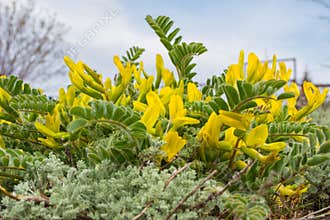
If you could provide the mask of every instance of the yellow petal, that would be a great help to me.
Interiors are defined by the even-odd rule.
[[[286,143],[284,142],[275,142],[267,144],[266,143],[260,146],[259,148],[266,151],[281,151],[286,147]]]
[[[212,99],[212,97],[211,96],[207,96],[204,101],[207,102],[211,101]]]
[[[171,161],[176,154],[183,148],[186,143],[186,140],[179,136],[177,132],[173,131],[169,131],[164,138],[164,141],[168,142],[160,148],[160,149],[166,153],[167,157],[167,161]]]
[[[239,67],[239,79],[243,79],[244,77],[244,52],[242,49],[240,52],[239,59],[239,63],[238,61]]]
[[[164,67],[164,62],[162,56],[160,54],[156,54],[156,67],[157,77],[158,75],[160,76],[162,75],[162,71]]]
[[[159,110],[157,107],[153,106],[149,106],[144,113],[141,119],[141,122],[146,126],[147,130],[149,133],[153,133],[154,131],[153,127],[158,119],[159,115],[160,115]]]
[[[238,138],[234,135],[234,132],[236,128],[232,127],[231,127],[225,130],[225,141],[229,142],[232,146],[235,146]]]
[[[244,169],[247,165],[247,163],[241,160],[237,160],[236,162],[235,160],[235,167],[237,167],[239,169]]]
[[[52,148],[58,147],[60,145],[52,138],[49,137],[45,138],[38,138],[39,141],[45,145]]]
[[[162,72],[162,76],[165,86],[171,86],[173,83],[175,79],[173,73],[169,70],[165,68],[164,68]]]
[[[140,90],[140,94],[138,98],[138,100],[141,100],[148,92],[152,90],[152,86],[154,79],[154,77],[152,76],[147,77],[149,78],[141,79],[141,83],[139,84],[138,89]]]
[[[7,102],[11,99],[11,95],[5,90],[1,87],[0,88],[0,97],[1,101],[3,101]]]
[[[319,89],[314,85],[310,82],[306,82],[306,80],[303,84],[303,89],[308,102],[306,106],[299,110],[293,117],[294,120],[299,120],[305,116],[309,114],[315,110],[322,105],[326,98],[327,94],[329,90],[328,89],[324,89],[322,93],[323,94],[321,94]]]
[[[282,62],[278,65],[280,66],[280,70],[278,74],[278,78],[282,80],[288,81],[290,79],[292,72],[292,70],[290,69],[287,70],[286,66],[284,62]]]
[[[199,91],[195,83],[193,83],[189,82],[188,85],[187,92],[188,100],[189,102],[196,101],[200,101],[202,99],[202,95],[201,91]]]
[[[133,109],[140,112],[145,112],[147,108],[147,105],[141,102],[137,101],[133,101]]]
[[[153,106],[158,109],[158,111],[161,115],[165,115],[166,111],[166,110],[162,102],[159,97],[155,92],[151,91],[146,95],[147,102],[149,106]]]
[[[289,196],[289,197],[294,195],[295,193],[295,192],[292,188],[288,186],[284,186],[283,184],[279,184],[281,185],[273,188],[278,189],[278,193],[279,192],[281,196]]]
[[[185,125],[192,124],[198,124],[199,122],[199,120],[193,118],[187,117],[179,117],[175,118],[172,122],[173,126],[173,130],[175,130]]]
[[[248,115],[243,115],[238,113],[221,110],[219,111],[220,115],[220,121],[224,124],[228,126],[237,128],[245,131],[245,130],[249,129],[251,120],[251,117]]]
[[[170,101],[171,96],[175,93],[175,90],[169,87],[162,87],[164,88],[160,89],[159,95],[161,100],[164,105],[167,105]]]
[[[65,56],[64,57],[64,61],[71,71],[75,71],[76,67],[76,65],[72,59],[69,58],[71,57]]]
[[[206,145],[206,146],[211,147],[216,147],[219,139],[220,129],[222,125],[220,118],[222,117],[214,112],[213,111],[208,120],[202,128],[197,135],[198,139]]]
[[[46,136],[55,137],[56,135],[56,133],[49,128],[39,122],[35,122],[34,124],[35,126],[38,131]]]
[[[184,105],[181,96],[177,95],[173,95],[170,100],[169,106],[169,110],[170,120],[173,120],[179,117],[184,117],[186,113],[186,109],[184,109]]]
[[[248,56],[248,60],[247,73],[247,81],[250,82],[256,82],[256,76],[259,64],[260,64],[260,62],[258,58],[254,53],[250,53]]]
[[[234,86],[236,86],[236,81],[239,80],[244,79],[241,76],[240,68],[241,68],[238,64],[234,64],[229,66],[228,71],[226,74],[226,82],[231,85]]]
[[[182,97],[184,93],[184,85],[185,85],[183,80],[182,79],[179,83],[179,85],[175,90],[175,94],[181,96]]]
[[[296,83],[292,82],[289,86],[287,83],[284,87],[284,91],[287,92],[293,92],[295,95],[296,96],[291,99],[295,99],[299,99],[298,98],[300,94],[300,93],[299,89]]]
[[[114,57],[113,59],[114,63],[118,69],[121,75],[123,73],[125,68],[124,67],[121,61],[120,60],[119,56],[114,56]]]
[[[260,145],[264,144],[268,136],[268,127],[265,123],[254,128],[248,132],[247,132],[245,141],[247,145],[247,146],[251,146]]]

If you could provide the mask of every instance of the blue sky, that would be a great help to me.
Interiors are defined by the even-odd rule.
[[[36,0],[37,7],[55,12],[60,20],[64,22],[70,29],[66,39],[76,47],[75,59],[81,59],[105,75],[110,76],[116,72],[112,59],[115,54],[123,54],[125,50],[134,45],[144,47],[146,51],[142,58],[145,64],[147,72],[151,74],[155,72],[155,54],[160,53],[166,58],[166,51],[156,36],[144,20],[145,16],[149,14],[153,16],[162,15],[169,15],[175,22],[175,26],[179,26],[185,41],[196,41],[203,42],[209,51],[196,59],[197,64],[198,80],[202,81],[213,74],[218,74],[231,63],[237,62],[239,52],[242,48],[247,53],[254,52],[262,59],[270,59],[274,53],[280,58],[296,57],[298,64],[298,77],[301,78],[303,70],[308,69],[313,80],[318,83],[330,83],[330,68],[326,68],[322,64],[330,64],[330,22],[320,19],[319,16],[330,15],[330,11],[317,4],[307,0],[274,0],[226,1],[222,0],[196,1],[192,0],[162,1],[142,0],[138,1],[96,0],[75,1],[59,0]],[[111,13],[116,14],[106,22],[100,22]],[[165,65],[174,70],[167,58]],[[69,81],[59,80],[60,87]],[[86,34],[93,31],[93,36]]]

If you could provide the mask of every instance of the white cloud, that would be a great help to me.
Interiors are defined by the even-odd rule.
[[[246,53],[254,51],[261,59],[270,58],[274,52],[281,58],[288,57],[296,57],[298,61],[298,72],[302,72],[307,64],[316,81],[330,81],[330,76],[326,74],[329,70],[320,66],[326,57],[326,52],[330,47],[330,43],[324,40],[328,36],[329,30],[320,28],[320,21],[315,17],[325,12],[320,7],[315,5],[300,1],[263,1],[239,2],[234,1],[223,3],[213,3],[213,5],[206,5],[209,14],[199,16],[192,12],[178,8],[174,7],[170,13],[176,16],[176,25],[182,27],[182,34],[187,41],[199,41],[205,43],[209,51],[196,59],[197,65],[196,69],[199,74],[197,80],[203,80],[212,74],[219,74],[220,70],[237,61],[239,50],[244,49]],[[134,8],[134,3],[128,6],[117,0],[80,1],[46,0],[47,1],[37,0],[38,6],[55,11],[60,19],[64,21],[71,29],[68,39],[75,44],[83,37],[85,33],[91,30],[107,11],[119,9],[119,14],[108,23],[98,29],[94,37],[90,38],[84,47],[79,48],[78,58],[83,60],[94,68],[107,75],[116,72],[112,60],[114,54],[122,54],[131,46],[137,45],[146,48],[146,53],[142,56],[148,73],[154,73],[155,53],[162,53],[166,58],[166,51],[157,37],[144,21],[144,16],[149,13],[147,9],[154,8],[153,14],[163,10],[148,5],[143,11]],[[140,15],[139,20],[135,20],[137,16],[132,16],[133,12]],[[171,66],[169,59],[165,61],[167,66]]]

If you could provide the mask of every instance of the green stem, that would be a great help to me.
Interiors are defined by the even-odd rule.
[[[49,112],[40,111],[36,110],[22,109],[16,109],[21,112],[34,113],[44,115],[48,113]]]
[[[237,139],[235,146],[233,150],[233,152],[230,159],[228,167],[231,168],[232,168],[234,159],[239,145],[239,143],[241,139],[239,139],[241,138]]]
[[[269,134],[268,137],[279,137],[283,136],[290,137],[298,136],[303,137],[309,137],[307,135],[299,134],[293,134],[286,133],[282,134]]]
[[[177,74],[178,72],[179,82],[184,79],[183,78],[183,77],[178,66],[176,66]]]
[[[24,179],[20,176],[13,174],[9,174],[4,172],[0,172],[0,176],[14,179],[22,180]]]
[[[2,192],[2,193],[10,198],[11,198],[18,201],[21,200],[19,198],[15,196],[11,193],[6,190],[1,184],[0,187],[0,192]]]
[[[0,135],[4,136],[14,139],[21,140],[19,141],[24,141],[39,145],[46,146],[48,148],[49,146],[43,144],[37,141],[36,141],[29,139],[21,138],[13,136],[14,135],[4,134],[3,133]]]
[[[0,166],[0,169],[7,169],[20,170],[24,171],[25,169],[21,167],[16,167],[4,166]]]
[[[258,98],[267,99],[275,100],[277,99],[267,96],[254,96],[249,98],[248,98],[240,102],[233,110],[233,112],[237,112],[242,106],[251,101]]]

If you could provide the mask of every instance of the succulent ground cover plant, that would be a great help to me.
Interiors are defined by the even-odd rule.
[[[290,82],[291,71],[281,62],[278,66],[274,55],[272,64],[262,63],[253,52],[247,55],[247,68],[244,68],[245,54],[241,50],[237,64],[230,65],[224,73],[212,76],[201,87],[194,80],[195,73],[193,59],[207,51],[201,42],[184,42],[178,28],[173,28],[174,22],[167,16],[152,17],[147,15],[146,21],[159,37],[175,67],[175,72],[167,68],[161,55],[156,54],[156,74],[147,74],[139,57],[145,50],[134,46],[123,57],[115,56],[113,60],[118,70],[114,78],[105,78],[82,61],[75,62],[68,57],[63,58],[69,70],[70,85],[59,90],[58,99],[50,99],[38,89],[33,89],[27,84],[13,76],[0,78],[0,146],[2,208],[1,215],[8,219],[22,218],[61,219],[131,219],[189,219],[193,218],[220,219],[253,219],[292,218],[309,214],[303,207],[310,189],[320,184],[312,178],[317,169],[328,170],[330,155],[330,133],[328,127],[313,122],[309,115],[323,104],[329,90],[321,91],[310,82],[303,82],[303,89],[308,103],[297,110],[296,102],[300,94],[297,84]],[[329,204],[323,203],[325,213]]]

